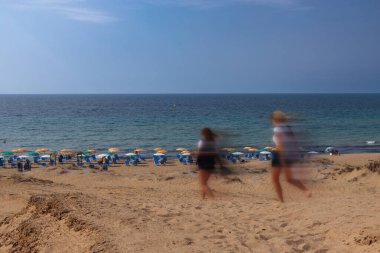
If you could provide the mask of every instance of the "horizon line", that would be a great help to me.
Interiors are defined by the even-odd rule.
[[[281,95],[285,94],[292,95],[327,95],[331,94],[339,95],[339,94],[343,95],[364,94],[380,94],[380,91],[376,92],[268,92],[252,93],[248,92],[244,93],[207,93],[209,92],[203,93],[0,93],[1,97],[3,95]]]

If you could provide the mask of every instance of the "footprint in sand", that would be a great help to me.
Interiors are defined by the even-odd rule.
[[[326,249],[319,249],[315,251],[313,252],[315,253],[326,253],[330,250]]]
[[[355,243],[359,245],[365,245],[369,246],[375,243],[376,243],[380,242],[380,234],[379,232],[375,233],[369,233],[365,231],[361,231],[359,235],[354,238]]]
[[[224,239],[227,237],[223,235],[213,235],[208,237],[210,239]]]
[[[313,222],[310,226],[306,227],[310,229],[321,225],[323,225],[323,223],[318,221],[314,222]]]
[[[184,238],[184,243],[182,244],[186,245],[190,245],[194,243],[193,239],[191,238]]]
[[[258,240],[265,240],[265,241],[269,239],[268,237],[264,235],[259,232],[259,233],[256,234],[255,238]]]

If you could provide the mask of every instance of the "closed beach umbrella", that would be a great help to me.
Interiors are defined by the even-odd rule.
[[[118,148],[109,148],[108,151],[112,153],[119,153],[120,151],[120,149]]]

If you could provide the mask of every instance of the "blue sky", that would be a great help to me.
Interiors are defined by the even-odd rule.
[[[380,1],[376,0],[174,0],[0,0],[0,93],[231,93],[311,92],[380,92]]]

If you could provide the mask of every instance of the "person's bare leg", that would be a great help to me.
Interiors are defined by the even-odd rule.
[[[211,173],[207,171],[205,177],[205,184],[204,184],[206,189],[206,193],[212,198],[214,198],[214,194],[213,194],[211,189],[210,189],[208,185],[208,181],[211,175]]]
[[[287,182],[295,186],[305,192],[305,194],[307,197],[311,197],[311,191],[309,191],[301,181],[293,178],[293,175],[290,167],[285,167],[284,170],[285,177]]]
[[[199,173],[200,177],[201,191],[201,196],[203,200],[208,194],[211,198],[214,198],[214,196],[211,190],[208,186],[208,181],[210,177],[211,173],[207,171],[203,170],[200,170]]]
[[[204,175],[203,170],[199,170],[199,176],[200,188],[201,198],[204,199],[205,199],[206,196],[206,192],[204,186]]]
[[[272,167],[272,181],[274,185],[275,189],[275,190],[280,201],[280,202],[284,202],[283,197],[282,189],[280,184],[280,180],[281,168],[279,167]]]

